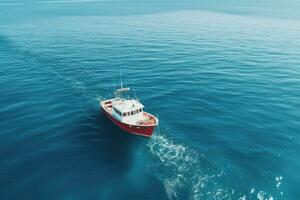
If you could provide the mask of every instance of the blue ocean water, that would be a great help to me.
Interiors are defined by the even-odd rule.
[[[80,0],[22,1],[0,1],[0,199],[163,199],[223,199],[296,200],[300,198],[300,33],[299,3],[295,1],[192,1],[112,1]],[[110,97],[114,87],[113,78],[119,71],[121,65],[123,70],[124,84],[134,88],[137,95],[149,112],[159,116],[160,126],[151,139],[129,135],[113,125],[99,110],[98,102],[102,98]]]

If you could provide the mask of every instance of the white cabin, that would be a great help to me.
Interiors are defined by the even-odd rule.
[[[112,101],[112,115],[121,121],[126,123],[130,123],[134,124],[138,121],[144,118],[143,111],[144,106],[139,102],[137,100],[133,99],[128,100],[128,99],[117,98]]]

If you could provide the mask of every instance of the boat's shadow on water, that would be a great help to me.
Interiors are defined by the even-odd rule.
[[[139,136],[133,135],[123,131],[117,127],[99,111],[92,111],[90,115],[81,121],[76,131],[79,135],[74,142],[85,147],[83,150],[86,155],[87,161],[91,164],[87,170],[92,170],[93,178],[93,185],[99,188],[95,188],[97,195],[91,197],[104,197],[108,199],[166,199],[166,194],[163,186],[160,181],[151,175],[142,172],[141,177],[132,177],[132,174],[135,174],[136,166],[136,156],[135,151],[139,151],[139,149],[143,149],[149,139]],[[142,163],[141,168],[145,168]]]

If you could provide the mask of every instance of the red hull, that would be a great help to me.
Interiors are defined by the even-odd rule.
[[[115,124],[122,129],[130,133],[139,135],[147,137],[151,137],[152,134],[154,130],[155,126],[139,126],[126,124],[121,122],[116,119],[109,113],[106,110],[102,108],[102,110],[107,117]]]

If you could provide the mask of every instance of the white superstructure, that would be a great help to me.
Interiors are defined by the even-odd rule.
[[[144,106],[141,103],[134,99],[129,99],[115,98],[112,102],[112,109],[113,109],[112,113],[114,117],[115,117],[121,121],[126,123],[135,124],[139,121],[144,119],[143,110]]]

